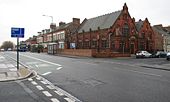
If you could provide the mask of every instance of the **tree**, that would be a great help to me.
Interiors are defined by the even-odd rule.
[[[10,48],[13,49],[14,47],[14,43],[10,41],[4,41],[1,47],[2,48],[6,51],[7,50]]]

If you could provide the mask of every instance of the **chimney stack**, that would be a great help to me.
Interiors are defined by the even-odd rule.
[[[163,27],[162,24],[156,24],[158,25],[154,25],[154,27]]]
[[[60,23],[59,21],[59,26],[62,26],[66,24],[66,23],[61,21]]]
[[[55,23],[51,23],[50,26],[50,28],[54,30],[56,28],[56,24]]]
[[[80,19],[78,18],[73,18],[73,24],[78,25],[80,25]]]

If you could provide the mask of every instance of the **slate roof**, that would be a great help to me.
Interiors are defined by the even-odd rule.
[[[139,31],[143,25],[144,21],[140,20],[137,22],[135,22],[135,24],[137,31]]]
[[[78,31],[78,33],[81,33],[84,29],[85,32],[89,32],[90,28],[91,28],[92,31],[98,30],[98,28],[99,26],[101,30],[102,29],[110,28],[110,26],[112,26],[115,22],[121,13],[121,11],[118,11],[114,12],[100,16],[94,18],[88,19],[84,22]]]
[[[153,26],[153,28],[152,26],[153,30],[161,34],[167,35],[168,34],[164,29],[163,27],[159,26]]]
[[[169,33],[170,31],[170,26],[166,27],[164,27]]]
[[[71,26],[71,23],[66,23],[68,24],[64,24],[60,26],[57,26],[55,30],[56,32],[58,30],[67,28],[70,24]]]

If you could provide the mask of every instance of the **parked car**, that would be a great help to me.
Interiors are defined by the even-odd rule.
[[[2,50],[2,52],[6,50],[2,49],[0,49],[1,52]]]
[[[152,54],[146,51],[138,51],[136,54],[136,58],[149,58],[153,55]]]
[[[163,51],[157,51],[156,53],[152,54],[152,57],[155,58],[166,58],[167,53]]]
[[[170,52],[168,52],[166,58],[169,62],[170,59]]]

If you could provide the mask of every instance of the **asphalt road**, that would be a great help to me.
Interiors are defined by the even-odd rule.
[[[79,58],[81,57],[72,58],[57,56],[50,55],[39,53],[41,54],[33,53],[20,53],[20,61],[26,65],[30,68],[38,72],[42,76],[52,83],[55,86],[64,90],[71,95],[69,97],[75,97],[84,102],[170,102],[170,96],[169,98],[170,90],[170,72],[166,70],[155,69],[151,68],[143,67],[149,65],[154,67],[156,65],[164,67],[170,68],[170,62],[166,61],[165,58],[159,58],[161,59],[155,58],[146,59],[124,58]],[[6,52],[3,54],[9,57],[16,58],[16,52]]]

